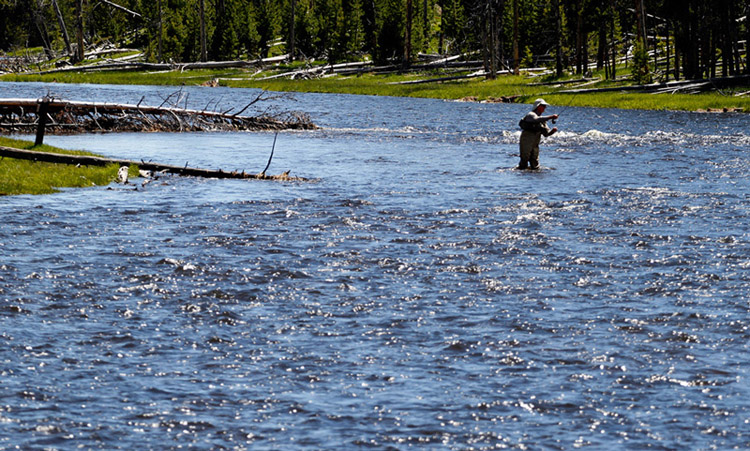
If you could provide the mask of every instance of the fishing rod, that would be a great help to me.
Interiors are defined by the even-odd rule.
[[[564,105],[563,104],[559,113],[557,113],[558,117],[563,114],[564,111],[568,109],[568,107],[570,107],[573,100],[577,93],[573,93],[568,100]],[[552,123],[556,125],[556,119],[552,119]]]

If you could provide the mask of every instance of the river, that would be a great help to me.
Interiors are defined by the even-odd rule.
[[[273,102],[274,108],[307,111],[321,130],[279,133],[269,175],[288,170],[311,181],[290,183],[163,177],[148,184],[71,189],[53,195],[2,197],[0,236],[0,448],[73,449],[410,449],[725,449],[750,447],[750,167],[748,115],[551,107],[546,112],[560,112],[560,133],[542,141],[541,171],[517,171],[517,122],[529,105],[460,103],[435,100],[320,94],[299,94]],[[117,157],[259,173],[268,161],[274,133],[47,135],[45,143]],[[48,93],[68,99],[159,104],[179,88],[163,87],[1,83],[4,97],[39,97]],[[258,93],[254,89],[182,88],[182,103],[199,108],[241,108]]]

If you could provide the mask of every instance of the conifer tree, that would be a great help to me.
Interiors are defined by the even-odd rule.
[[[649,59],[648,54],[642,40],[638,39],[636,42],[634,49],[632,67],[632,80],[638,84],[646,84],[652,82],[652,78],[649,63]]]
[[[304,57],[311,58],[316,58],[320,56],[318,37],[318,20],[315,13],[312,0],[297,0],[295,18],[295,45],[296,51]]]
[[[212,37],[209,55],[212,60],[223,60],[234,59],[238,57],[239,40],[237,34],[237,28],[235,19],[234,6],[233,0],[216,0],[216,26]]]
[[[276,38],[281,26],[281,13],[276,0],[252,0],[255,6],[254,10],[256,14],[256,18],[257,32],[259,37],[260,55],[263,59],[269,56],[271,41]]]
[[[364,29],[362,20],[364,13],[362,5],[362,0],[344,0],[344,19],[342,25],[341,39],[343,40],[343,59],[347,60],[356,59],[362,51],[364,47]]]
[[[255,2],[250,1],[240,2],[237,9],[238,19],[238,42],[243,51],[247,54],[248,58],[257,58],[261,56],[261,37],[258,29],[259,25],[258,20],[258,15]]]
[[[375,59],[380,62],[386,62],[393,59],[399,59],[403,58],[404,40],[405,12],[402,8],[402,2],[398,0],[378,0],[377,5],[377,47],[375,53]]]

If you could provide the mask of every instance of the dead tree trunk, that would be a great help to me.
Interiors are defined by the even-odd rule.
[[[73,62],[76,63],[83,61],[84,57],[84,33],[83,10],[83,0],[76,0],[76,38],[77,46]]]
[[[581,4],[580,0],[576,1],[576,74],[579,75],[583,73],[583,57],[582,53],[583,49],[582,32],[582,19],[583,13]]]
[[[617,55],[616,46],[615,33],[617,20],[616,9],[616,0],[611,0],[611,26],[610,30],[611,52],[611,76],[612,80],[616,80],[616,53]]]
[[[37,1],[37,7],[33,13],[34,17],[34,21],[43,45],[46,56],[50,60],[54,58],[51,46],[51,42],[44,17],[44,6],[42,1]]]
[[[42,98],[37,106],[37,128],[35,142],[35,147],[43,144],[45,128],[48,118],[49,103],[50,99],[46,97]]]
[[[128,9],[120,5],[115,3],[108,0],[98,0],[114,8],[122,11],[135,17],[143,17],[138,13]]]
[[[269,99],[261,94],[237,113],[192,110],[183,108],[110,103],[69,101],[56,99],[43,99],[47,109],[44,120],[49,120],[44,129],[51,133],[150,131],[177,132],[223,130],[227,131],[258,130],[310,129],[316,128],[307,115],[297,112],[289,112],[274,117],[263,115],[255,117],[240,115],[255,103]],[[11,132],[27,131],[32,127],[37,127],[42,120],[42,116],[38,107],[41,101],[34,99],[0,99],[0,130]]]
[[[57,16],[61,30],[61,31],[68,55],[72,55],[72,49],[69,37],[67,30],[62,13],[58,5],[57,0],[51,0]]]
[[[294,61],[295,57],[295,43],[296,11],[296,0],[291,0],[291,5],[290,30],[288,50],[289,57],[290,61]]]
[[[163,63],[163,26],[162,5],[161,0],[157,0],[157,6],[158,20],[157,41],[158,61]]]
[[[519,15],[518,4],[519,0],[513,0],[513,59],[514,57],[513,71],[515,75],[519,75],[520,60],[519,57]]]
[[[0,146],[0,157],[61,164],[88,166],[105,166],[115,164],[123,166],[135,166],[143,170],[161,172],[187,176],[227,179],[246,179],[292,181],[306,181],[307,179],[300,177],[290,176],[288,171],[278,175],[267,175],[263,173],[250,173],[234,171],[213,170],[169,165],[149,162],[76,155],[71,155],[46,152],[33,151]]]
[[[208,60],[207,53],[207,39],[206,32],[205,9],[205,0],[200,0],[199,3],[200,27],[200,58],[201,62],[205,62]]]
[[[563,37],[562,22],[559,0],[553,0],[553,6],[555,10],[554,14],[555,16],[556,36],[556,40],[555,45],[556,49],[555,54],[556,52],[556,76],[560,78],[563,74],[562,35]]]

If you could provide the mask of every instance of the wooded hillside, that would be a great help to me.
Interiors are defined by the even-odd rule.
[[[367,59],[408,67],[420,53],[462,55],[483,61],[490,78],[501,70],[546,66],[560,75],[565,71],[583,74],[594,68],[605,69],[607,78],[616,78],[619,63],[629,61],[632,78],[639,82],[685,78],[693,79],[750,73],[747,61],[747,43],[750,32],[747,17],[750,2],[744,0],[323,0],[0,0],[0,48],[6,52],[25,48],[42,47],[48,60],[62,56],[75,64],[83,59],[83,50],[109,42],[117,46],[141,49],[147,62],[181,62],[256,59],[286,54],[295,59],[321,59],[332,63]],[[16,59],[0,56],[0,70],[13,70]]]

